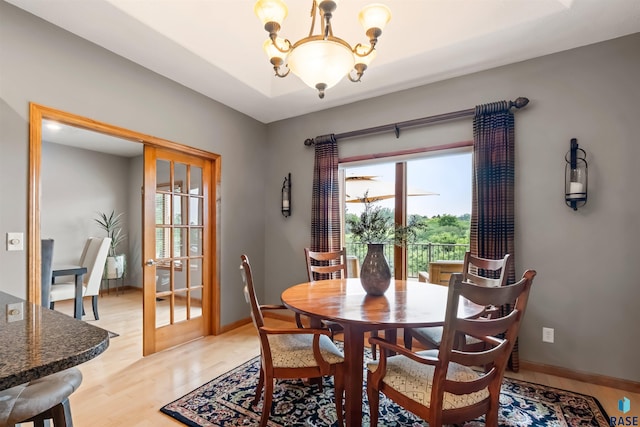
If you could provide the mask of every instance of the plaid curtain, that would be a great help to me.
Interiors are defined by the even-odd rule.
[[[333,134],[315,138],[315,154],[312,199],[311,226],[311,250],[324,252],[341,250],[340,237],[340,210],[338,164],[338,151],[337,142]]]
[[[470,250],[472,254],[483,258],[498,259],[509,253],[514,261],[508,274],[508,283],[515,283],[514,204],[514,117],[506,100],[476,107],[473,126],[474,136],[473,159],[474,169],[472,183],[472,204],[470,238]],[[519,369],[519,359],[518,342],[516,341],[510,361],[510,368],[516,373]]]

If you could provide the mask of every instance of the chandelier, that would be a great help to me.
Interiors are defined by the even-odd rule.
[[[359,12],[359,19],[369,39],[369,44],[358,44],[354,47],[342,39],[334,36],[331,21],[332,15],[337,7],[338,0],[313,0],[310,14],[312,19],[309,35],[293,43],[278,36],[282,23],[288,12],[286,4],[281,0],[258,0],[254,7],[254,11],[263,24],[269,35],[263,46],[277,77],[286,77],[291,70],[307,85],[318,90],[319,97],[324,98],[325,90],[331,88],[346,76],[353,82],[359,82],[366,69],[376,55],[375,47],[385,25],[389,22],[391,15],[389,8],[381,4],[372,4],[365,7]],[[320,17],[320,33],[314,34],[316,17]]]

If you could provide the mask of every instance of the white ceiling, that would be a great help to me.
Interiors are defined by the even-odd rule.
[[[280,79],[273,76],[272,68],[261,48],[267,34],[253,12],[254,0],[8,0],[6,1],[132,61],[265,123],[300,115],[421,85],[610,39],[640,31],[640,0],[378,0],[391,8],[393,17],[379,40],[377,56],[360,83],[354,84],[345,79],[327,92],[324,100],[293,75]],[[342,0],[333,17],[334,34],[352,44],[367,41],[357,19],[358,12],[369,0]],[[309,33],[311,0],[286,0],[290,11],[280,34],[294,42]]]
[[[68,125],[45,119],[42,124],[42,141],[110,154],[122,157],[135,157],[143,154],[144,144],[128,140],[123,139],[99,132]]]

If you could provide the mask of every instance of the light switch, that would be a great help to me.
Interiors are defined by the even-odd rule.
[[[7,314],[7,322],[12,322],[19,321],[24,319],[24,306],[22,302],[12,303],[7,304],[6,312]]]
[[[24,250],[24,233],[20,232],[8,232],[7,235],[7,251],[20,251]]]

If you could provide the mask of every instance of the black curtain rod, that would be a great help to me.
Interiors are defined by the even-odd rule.
[[[347,132],[333,135],[336,140],[341,139],[353,138],[368,135],[381,133],[389,131],[393,131],[398,139],[400,134],[400,129],[420,126],[424,126],[446,121],[458,119],[475,116],[475,108],[471,108],[463,110],[420,118],[406,121]],[[520,97],[513,101],[509,101],[508,109],[514,107],[519,109],[524,107],[529,103],[529,99],[525,97]],[[314,144],[315,140],[322,137],[305,139],[304,146],[310,146]]]

